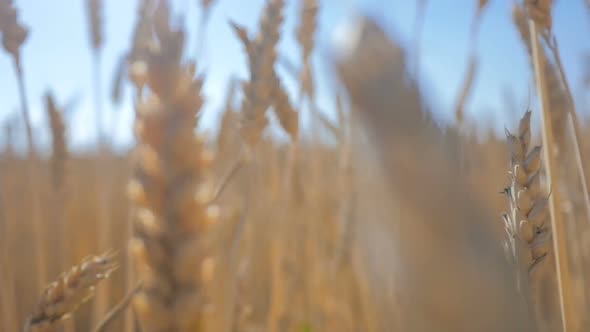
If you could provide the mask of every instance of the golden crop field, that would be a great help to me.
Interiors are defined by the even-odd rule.
[[[590,221],[589,173],[590,167],[590,124],[584,121],[588,101],[576,101],[572,90],[589,88],[568,78],[555,32],[554,3],[550,0],[505,1],[505,20],[510,20],[529,65],[532,107],[512,110],[521,121],[476,127],[466,109],[479,79],[477,48],[482,23],[491,4],[484,0],[474,1],[468,61],[456,65],[465,74],[454,104],[451,125],[442,125],[432,116],[437,104],[430,99],[423,82],[411,74],[419,64],[420,30],[429,21],[425,13],[435,1],[417,0],[414,41],[405,44],[392,37],[378,20],[360,14],[343,51],[331,53],[331,76],[317,70],[311,58],[321,51],[316,35],[326,0],[266,0],[255,25],[227,19],[241,52],[227,56],[246,63],[247,75],[227,85],[217,131],[201,130],[202,112],[209,101],[203,87],[209,75],[189,48],[189,29],[205,28],[223,0],[191,1],[202,14],[198,24],[177,18],[168,0],[139,0],[126,53],[113,81],[102,82],[106,1],[111,6],[122,6],[125,1],[84,0],[92,78],[88,95],[93,96],[97,143],[84,150],[72,149],[73,121],[61,96],[55,96],[50,85],[42,102],[50,145],[39,145],[39,128],[31,123],[31,105],[37,104],[27,87],[39,77],[24,57],[30,29],[20,13],[19,0],[0,0],[0,34],[5,57],[13,68],[0,66],[0,75],[18,90],[18,106],[0,101],[0,113],[18,107],[18,118],[5,117],[0,155],[0,327],[1,331],[250,332],[499,332],[590,332]],[[117,149],[113,130],[99,121],[110,106],[100,88],[108,88],[116,105],[125,88],[132,91],[133,124],[126,128],[134,137],[131,149]],[[329,116],[319,109],[318,81],[332,79],[337,87],[328,98],[334,106]],[[295,2],[299,12],[294,31],[284,29],[288,6]],[[299,51],[285,58],[277,47],[284,38],[294,39]],[[216,48],[215,39],[201,33],[196,49]],[[68,43],[66,36],[55,36],[54,48]],[[311,113],[311,126],[302,126],[302,113]],[[588,30],[571,33],[578,39],[587,38]],[[493,126],[506,127],[504,135],[494,131]],[[590,23],[590,2],[585,1],[587,18]]]

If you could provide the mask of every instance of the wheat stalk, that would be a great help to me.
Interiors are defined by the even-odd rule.
[[[97,325],[91,332],[101,332],[106,330],[119,316],[129,305],[132,301],[136,293],[140,291],[142,285],[140,281],[139,283],[130,290],[125,296]]]
[[[553,243],[555,254],[557,283],[558,283],[559,296],[562,318],[564,332],[575,331],[575,327],[580,321],[576,319],[575,314],[569,274],[569,266],[567,250],[567,240],[565,230],[565,225],[561,217],[560,195],[556,189],[550,197],[549,202],[553,234]],[[529,26],[531,41],[534,67],[538,93],[541,99],[543,132],[543,140],[545,147],[545,167],[548,174],[548,185],[557,184],[557,166],[554,155],[551,151],[555,143],[553,136],[552,125],[550,117],[550,107],[543,62],[547,61],[540,51],[537,29],[538,22],[530,21]]]
[[[130,245],[136,264],[137,272],[143,283],[142,290],[134,297],[134,307],[140,320],[143,331],[201,331],[207,308],[206,287],[211,280],[215,263],[208,252],[207,239],[208,230],[217,218],[216,210],[208,206],[211,192],[203,184],[207,166],[211,161],[202,140],[194,135],[194,131],[203,101],[200,94],[203,82],[201,78],[194,79],[195,64],[184,65],[181,60],[184,46],[184,30],[171,27],[168,3],[161,0],[154,16],[154,28],[157,44],[153,44],[146,58],[146,81],[152,95],[137,100],[136,136],[138,141],[136,175],[130,186],[130,198],[135,205],[135,233]]]
[[[68,271],[64,273],[55,281],[47,286],[43,292],[35,309],[25,324],[25,331],[31,331],[35,330],[44,331],[57,331],[57,323],[62,320],[69,318],[74,311],[82,304],[87,301],[93,296],[95,287],[103,280],[109,277],[110,275],[117,267],[114,261],[114,254],[109,252],[99,256],[93,256],[86,258],[78,265],[73,267]]]

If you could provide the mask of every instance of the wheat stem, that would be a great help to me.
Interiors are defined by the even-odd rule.
[[[549,198],[554,250],[556,265],[556,272],[558,285],[560,306],[562,317],[562,323],[564,332],[570,332],[574,331],[574,325],[576,321],[570,282],[565,227],[561,214],[560,195],[558,190],[554,190]],[[541,57],[540,48],[536,23],[531,20],[529,24],[535,74],[538,93],[541,100],[543,136],[545,169],[547,173],[547,184],[551,188],[552,184],[557,184],[556,164],[553,152],[555,145],[550,117],[549,102],[549,98],[546,85],[543,62],[547,61]]]
[[[141,289],[142,283],[138,282],[135,287],[131,289],[119,303],[107,314],[93,330],[93,332],[101,332],[105,331],[116,318],[118,318],[121,313],[128,307],[132,300],[134,295]]]

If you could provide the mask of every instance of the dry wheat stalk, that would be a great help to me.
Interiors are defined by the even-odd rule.
[[[203,318],[207,310],[206,283],[211,281],[215,262],[207,250],[207,232],[217,218],[216,209],[208,205],[210,194],[203,182],[207,166],[211,161],[210,155],[205,151],[203,140],[195,136],[194,131],[203,101],[201,97],[202,78],[194,78],[195,64],[183,64],[181,60],[184,46],[185,35],[183,30],[172,27],[170,23],[168,2],[161,0],[155,14],[154,27],[157,43],[152,45],[145,64],[147,85],[152,93],[148,96],[137,101],[135,133],[138,141],[137,156],[138,161],[135,178],[130,184],[130,198],[136,206],[134,223],[135,233],[129,247],[136,262],[137,272],[143,283],[142,290],[135,296],[134,305],[144,331],[201,331]]]
[[[246,30],[235,23],[231,24],[243,44],[247,53],[250,73],[250,80],[243,84],[244,96],[242,107],[243,117],[241,127],[241,133],[245,141],[251,146],[257,143],[268,123],[266,116],[266,110],[271,106],[274,89],[274,85],[277,81],[274,65],[276,61],[276,48],[280,35],[280,30],[283,20],[282,12],[284,5],[284,0],[268,0],[261,20],[258,34],[255,39],[250,39]]]
[[[504,244],[505,249],[515,266],[518,286],[537,322],[541,326],[547,325],[542,313],[539,295],[541,291],[542,280],[553,272],[551,243],[551,227],[549,218],[548,195],[543,192],[540,185],[541,146],[530,148],[531,134],[530,124],[531,112],[527,111],[521,120],[517,135],[507,134],[507,138],[510,151],[510,179],[509,186],[504,191],[508,199],[510,212],[503,215],[507,238]]]
[[[75,266],[68,271],[62,274],[57,280],[46,287],[35,309],[25,325],[25,331],[39,330],[40,331],[48,331],[57,330],[57,323],[62,320],[69,318],[74,311],[82,304],[88,300],[93,296],[95,286],[101,281],[109,277],[110,275],[117,267],[115,262],[113,253],[106,253],[99,256],[92,256],[84,259],[79,265]]]
[[[132,301],[136,293],[140,291],[142,285],[140,281],[137,285],[132,288],[116,306],[112,308],[109,312],[99,323],[91,332],[98,332],[107,331],[107,329],[128,307]]]
[[[557,190],[550,196],[549,205],[553,234],[553,244],[555,255],[555,259],[556,277],[558,286],[560,307],[562,316],[562,324],[564,332],[577,331],[576,327],[580,322],[575,313],[573,300],[575,295],[572,293],[568,255],[567,238],[562,216],[562,208],[559,191]],[[531,20],[529,23],[529,29],[531,40],[533,60],[533,66],[535,73],[537,90],[541,101],[542,113],[542,129],[543,142],[546,148],[544,155],[544,160],[546,171],[548,175],[547,180],[549,186],[558,183],[557,162],[554,154],[551,152],[556,143],[554,138],[551,119],[551,106],[549,101],[548,88],[544,64],[546,60],[541,51],[541,47],[539,41],[539,35],[538,24]]]

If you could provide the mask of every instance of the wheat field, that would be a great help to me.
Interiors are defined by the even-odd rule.
[[[0,68],[2,75],[18,92],[18,106],[0,102],[1,113],[17,107],[18,117],[5,117],[0,155],[0,331],[251,332],[444,332],[449,331],[590,332],[590,239],[590,195],[587,176],[590,169],[590,125],[584,117],[586,103],[573,98],[580,84],[568,80],[554,28],[554,3],[550,0],[511,1],[506,12],[530,65],[531,107],[508,110],[516,121],[498,124],[505,132],[475,125],[467,111],[478,77],[477,42],[490,2],[474,0],[468,61],[459,65],[463,75],[450,126],[436,121],[425,85],[413,75],[419,65],[420,33],[431,1],[416,0],[415,39],[409,46],[388,34],[382,23],[368,15],[358,17],[345,49],[330,53],[331,77],[314,67],[312,59],[325,48],[316,38],[326,0],[266,0],[254,24],[227,19],[241,52],[230,56],[247,65],[247,76],[233,79],[225,89],[216,130],[202,130],[203,114],[209,100],[203,87],[209,77],[198,56],[216,45],[205,30],[222,0],[191,1],[201,15],[199,22],[184,21],[166,0],[139,0],[135,17],[128,18],[133,33],[113,80],[102,83],[106,25],[104,5],[117,6],[115,1],[85,0],[89,55],[92,59],[90,90],[97,140],[84,151],[73,149],[71,113],[49,87],[42,101],[49,146],[39,144],[39,129],[32,124],[31,108],[38,103],[29,94],[27,82],[37,79],[23,55],[30,31],[21,14],[18,0],[0,0],[0,31],[3,53],[13,68]],[[134,134],[131,148],[118,148],[113,130],[100,119],[122,98],[124,88],[132,91],[133,123],[126,130]],[[329,98],[335,109],[320,111],[318,86],[325,78],[338,83]],[[287,37],[297,44],[298,52],[285,57],[278,45]],[[293,2],[298,10],[294,32],[283,28]],[[189,42],[189,29],[199,28],[197,43]],[[112,91],[112,101],[101,99],[103,86]],[[302,123],[303,114],[309,114],[311,125]]]

